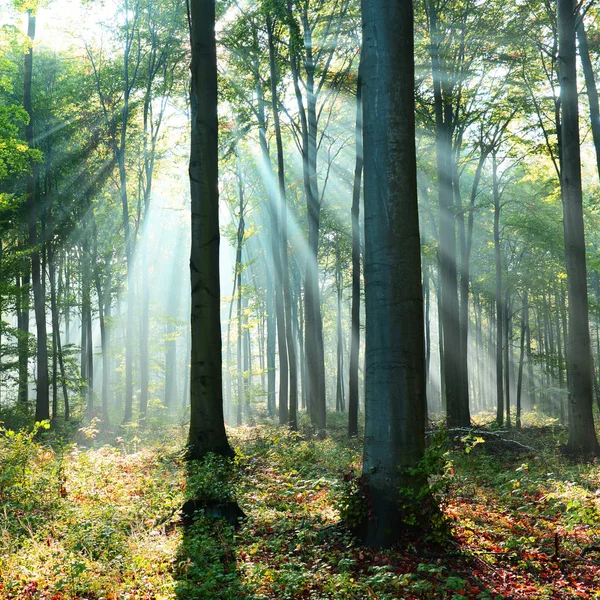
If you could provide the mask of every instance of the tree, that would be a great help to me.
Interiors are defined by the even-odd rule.
[[[45,302],[43,286],[43,276],[37,232],[38,218],[39,191],[37,187],[38,167],[34,161],[31,171],[28,175],[26,189],[28,212],[28,239],[31,252],[31,277],[34,296],[34,307],[36,319],[37,343],[37,375],[35,421],[49,419],[50,415],[46,320],[45,315]],[[36,20],[35,7],[27,9],[28,23],[28,43],[24,56],[24,87],[23,106],[29,116],[25,129],[25,138],[29,147],[34,149],[35,145],[32,97],[31,93],[33,68],[33,43],[35,36]]]
[[[406,468],[413,466],[422,458],[424,447],[425,360],[419,224],[418,220],[414,108],[414,52],[412,0],[362,0],[363,39],[365,222],[366,395],[366,425],[363,476],[369,485],[374,517],[364,522],[364,536],[367,544],[387,547],[396,541],[401,533],[401,510],[399,506],[399,488],[405,485],[415,490],[422,482],[406,473]]]
[[[588,303],[582,195],[577,80],[576,73],[576,21],[575,4],[573,0],[558,0],[559,65],[561,106],[562,110],[560,155],[561,161],[561,184],[567,273],[568,305],[567,367],[569,394],[569,451],[576,454],[598,454],[600,450],[596,436],[592,412],[593,398],[593,372],[588,317]]]
[[[192,244],[190,262],[191,290],[191,407],[187,457],[191,460],[200,459],[210,451],[232,457],[233,453],[226,436],[223,414],[221,331],[220,318],[219,241],[218,144],[217,95],[217,64],[215,30],[215,0],[190,0],[188,6],[191,49],[191,73],[190,96],[191,120],[191,145],[189,171],[192,208],[191,222]]]

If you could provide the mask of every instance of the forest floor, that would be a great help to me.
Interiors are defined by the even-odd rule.
[[[343,422],[332,414],[333,425],[326,440],[318,440],[307,431],[295,435],[264,424],[230,431],[237,454],[237,469],[231,474],[218,459],[186,470],[182,455],[185,428],[149,426],[143,433],[133,427],[108,443],[92,426],[77,432],[77,442],[60,440],[50,432],[36,436],[3,430],[0,435],[0,598],[109,600],[114,599],[331,599],[600,598],[600,463],[571,464],[559,452],[567,432],[555,425],[539,425],[500,434],[531,448],[517,448],[486,434],[448,434],[436,487],[451,532],[444,543],[413,535],[392,552],[365,549],[340,523],[340,511],[348,513],[354,480],[351,475],[360,471],[361,442],[345,440]],[[207,498],[233,494],[249,518],[235,531],[223,522],[202,517],[186,528],[180,525],[179,506],[198,491]],[[224,473],[232,476],[221,484]]]

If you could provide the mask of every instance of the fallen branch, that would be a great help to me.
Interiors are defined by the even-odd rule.
[[[511,446],[516,450],[536,453],[535,449],[520,442],[510,439],[502,437],[499,433],[478,429],[473,429],[465,427],[455,427],[447,429],[448,434],[459,433],[457,434],[471,435],[491,439],[507,446]],[[429,431],[425,434],[429,436],[433,434],[433,431]]]

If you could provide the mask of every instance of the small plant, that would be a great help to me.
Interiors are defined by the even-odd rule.
[[[453,467],[449,457],[447,430],[443,427],[439,427],[434,433],[429,444],[424,453],[423,457],[416,466],[406,469],[405,473],[413,479],[422,483],[418,488],[410,487],[403,487],[400,491],[400,501],[404,516],[403,520],[406,525],[416,528],[422,528],[429,531],[429,536],[432,541],[441,541],[448,535],[448,525],[443,509],[448,493]]]
[[[337,504],[337,508],[344,523],[352,529],[358,528],[364,520],[372,517],[373,510],[368,483],[363,475],[357,475],[353,469],[345,474],[341,483],[341,493]]]

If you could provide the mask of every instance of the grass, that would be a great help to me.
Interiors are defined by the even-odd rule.
[[[409,536],[401,547],[384,552],[363,548],[338,521],[347,491],[343,476],[360,469],[361,441],[345,441],[341,422],[324,441],[310,435],[308,430],[298,435],[264,424],[230,431],[237,454],[235,471],[224,485],[222,466],[213,460],[187,471],[183,459],[184,428],[178,427],[149,432],[130,431],[106,445],[93,427],[79,433],[78,443],[57,439],[54,434],[2,433],[0,444],[0,598],[47,599],[248,599],[344,599],[587,598],[600,597],[600,540],[600,466],[595,463],[579,465],[568,462],[559,452],[566,432],[554,424],[540,424],[506,434],[536,451],[514,454],[491,442],[473,444],[473,439],[453,439],[445,459],[447,485],[440,500],[451,527],[452,537],[443,545]],[[179,507],[200,489],[205,494],[233,492],[249,518],[236,533],[230,526],[201,517],[187,530],[177,525]]]

